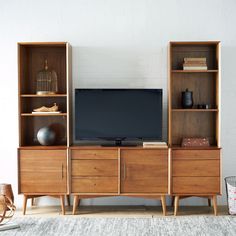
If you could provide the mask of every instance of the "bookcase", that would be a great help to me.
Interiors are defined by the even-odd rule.
[[[68,169],[68,147],[72,141],[72,137],[70,117],[71,105],[70,101],[71,91],[71,46],[66,42],[36,42],[24,43],[18,43],[18,81],[19,121],[19,140],[18,157],[19,193],[24,194],[24,215],[26,209],[27,199],[47,195],[61,198],[62,208],[64,214],[64,196],[69,192],[67,183],[68,181],[67,175]],[[44,68],[45,59],[47,60],[49,69],[53,69],[57,74],[58,91],[54,94],[36,94],[36,77],[38,72]],[[38,141],[37,136],[38,130],[43,127],[50,127],[55,133],[55,142],[50,146],[42,146]],[[55,102],[58,106],[61,113],[47,113],[43,114],[32,113],[33,109],[44,106],[51,107]]]
[[[168,142],[171,149],[171,161],[172,165],[171,172],[171,192],[175,199],[175,215],[177,211],[179,199],[190,196],[201,196],[213,200],[215,214],[217,214],[216,203],[216,198],[217,194],[221,194],[221,162],[220,121],[220,115],[221,107],[220,98],[221,76],[220,49],[220,42],[216,41],[211,41],[207,42],[169,42],[169,79],[168,124]],[[207,70],[183,70],[183,64],[184,58],[202,58],[206,58],[207,66]],[[181,147],[182,138],[208,138],[210,145],[209,147]],[[181,93],[187,89],[193,92],[193,107],[189,109],[183,109],[181,105]],[[199,104],[207,104],[209,109],[199,109]]]

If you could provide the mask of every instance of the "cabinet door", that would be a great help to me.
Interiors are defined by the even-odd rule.
[[[66,150],[19,150],[19,179],[20,193],[31,194],[38,194],[42,193],[46,194],[55,193],[67,193],[67,154]]]
[[[134,150],[130,150],[121,150],[121,193],[168,193],[168,150],[160,150],[162,149],[156,150],[146,150],[140,149]]]

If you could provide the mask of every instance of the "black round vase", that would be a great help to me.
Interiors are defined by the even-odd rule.
[[[182,107],[186,109],[194,107],[193,106],[193,93],[192,91],[188,91],[188,89],[186,89],[186,90],[182,92]]]

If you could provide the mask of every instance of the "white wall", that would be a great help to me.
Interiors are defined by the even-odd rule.
[[[45,0],[37,1],[23,0],[19,1],[15,0],[4,1],[0,0],[0,104],[1,112],[0,121],[1,125],[0,134],[0,182],[12,183],[17,204],[22,204],[22,197],[17,195],[17,154],[16,149],[18,145],[17,92],[17,50],[16,43],[23,41],[69,41],[73,47],[73,75],[74,87],[159,87],[164,89],[165,118],[166,118],[167,88],[167,45],[170,40],[222,40],[222,135],[223,157],[223,176],[236,175],[236,147],[235,143],[236,133],[235,91],[236,83],[235,57],[236,53],[236,33],[235,29],[236,15],[236,0],[225,1],[221,0],[90,0]],[[150,201],[142,199],[118,198],[110,199],[84,200],[83,204],[157,204],[157,201]],[[198,199],[183,200],[183,204],[206,204],[206,200]],[[60,204],[56,201],[47,198],[39,200],[39,204]],[[219,199],[219,204],[225,204],[225,195]]]

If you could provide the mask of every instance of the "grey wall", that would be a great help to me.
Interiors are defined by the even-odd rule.
[[[167,90],[167,43],[172,40],[222,40],[222,135],[223,157],[223,176],[236,175],[236,150],[235,146],[236,130],[235,94],[236,78],[235,62],[236,48],[236,33],[235,29],[236,15],[236,1],[232,0],[225,1],[221,0],[105,0],[55,0],[47,1],[13,0],[11,1],[0,1],[0,86],[1,90],[0,97],[1,117],[0,154],[0,182],[7,182],[13,184],[17,205],[22,203],[21,196],[17,196],[17,173],[16,150],[18,143],[17,97],[17,50],[16,43],[22,41],[69,41],[73,47],[73,87],[116,87],[143,88],[164,88],[164,119],[166,120]],[[159,202],[141,199],[123,198],[113,198],[111,199],[83,200],[83,204],[156,204]],[[206,200],[198,199],[183,200],[183,204],[206,204]],[[38,204],[59,204],[59,202],[48,198],[40,199]],[[219,204],[225,204],[225,195],[219,199]],[[163,128],[166,140],[166,121]]]

